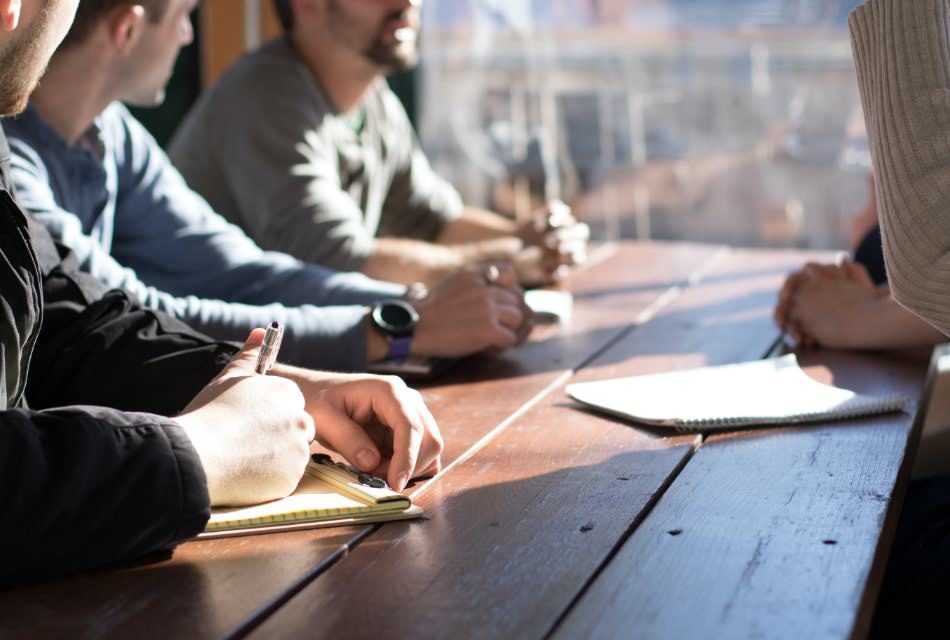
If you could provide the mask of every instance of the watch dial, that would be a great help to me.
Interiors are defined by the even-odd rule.
[[[397,330],[410,328],[412,324],[412,318],[410,314],[406,309],[399,305],[391,304],[387,304],[382,307],[381,312],[381,318],[386,324]]]

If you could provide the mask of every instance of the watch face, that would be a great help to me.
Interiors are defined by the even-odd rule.
[[[372,317],[375,324],[382,330],[392,336],[403,336],[412,334],[419,317],[412,306],[402,300],[392,300],[378,303],[373,310]]]

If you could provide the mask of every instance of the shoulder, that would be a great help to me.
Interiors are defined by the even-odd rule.
[[[224,73],[206,93],[209,103],[222,103],[227,101],[227,109],[233,109],[239,105],[263,107],[284,100],[306,102],[313,105],[324,101],[316,94],[313,80],[309,71],[300,60],[288,41],[282,37],[267,43],[260,48],[245,55]]]
[[[51,132],[33,109],[29,109],[18,117],[3,120],[3,130],[8,137],[5,146],[6,153],[17,182],[26,175],[38,176],[46,180],[49,170],[46,163],[66,156],[65,145]]]
[[[29,107],[19,116],[3,119],[2,127],[5,133],[9,138],[9,146],[16,153],[25,148],[32,148],[38,150],[48,147],[55,147],[58,143],[62,144],[60,139],[49,128],[33,107]]]

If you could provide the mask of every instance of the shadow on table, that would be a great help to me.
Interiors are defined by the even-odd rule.
[[[216,637],[244,622],[245,618],[302,578],[333,551],[349,543],[364,527],[351,526],[346,528],[322,529],[302,532],[314,540],[301,545],[301,533],[248,536],[240,538],[192,542],[171,552],[156,553],[134,561],[20,586],[0,592],[0,636],[5,638],[76,637]],[[286,546],[287,536],[296,537],[294,543]],[[254,588],[248,588],[247,580],[255,580]]]

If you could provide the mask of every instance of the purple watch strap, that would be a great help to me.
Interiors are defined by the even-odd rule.
[[[386,360],[390,360],[403,361],[407,359],[409,355],[412,339],[412,335],[406,335],[408,336],[392,337],[390,338],[389,349]]]

